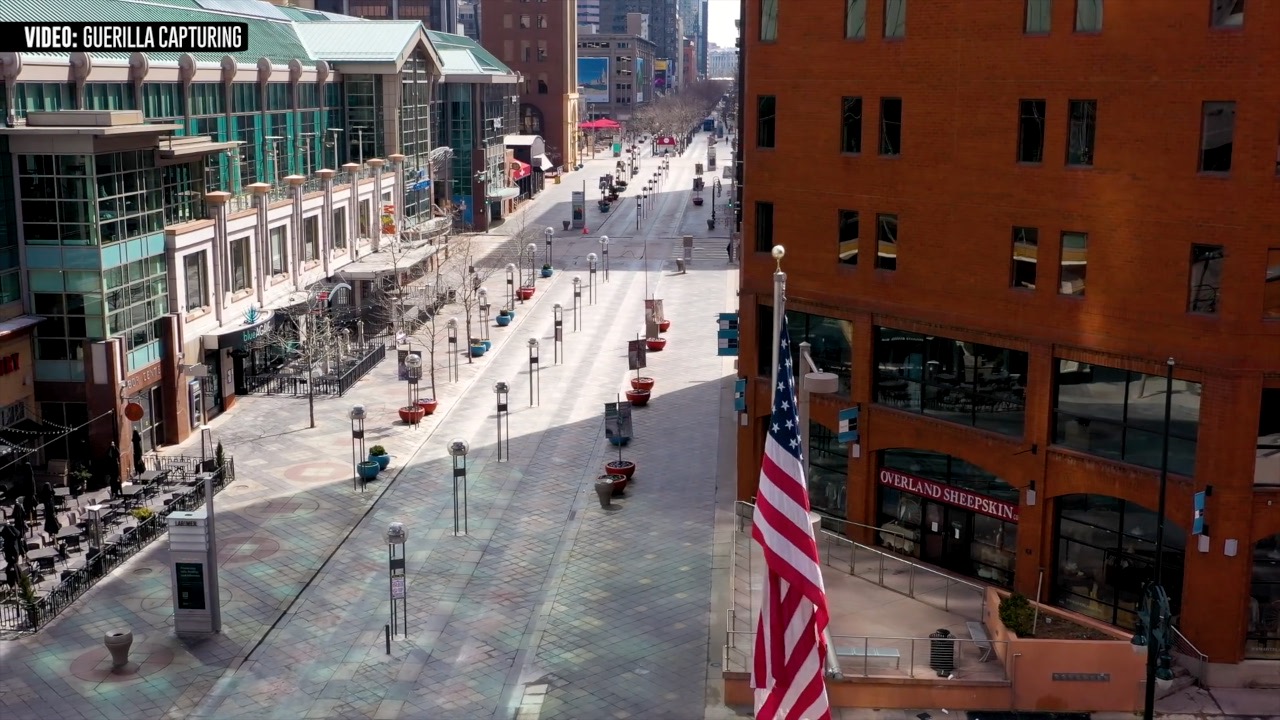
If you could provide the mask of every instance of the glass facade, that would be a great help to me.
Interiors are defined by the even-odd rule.
[[[381,130],[385,118],[381,77],[373,75],[348,75],[344,77],[343,88],[345,96],[346,127],[346,141],[350,150],[349,156],[357,163],[373,158],[383,157],[385,146]]]
[[[799,343],[809,342],[811,346],[810,354],[814,361],[823,371],[835,373],[839,379],[838,395],[849,396],[852,367],[852,338],[853,326],[851,321],[791,310],[786,313],[790,333],[793,367],[799,368]],[[758,374],[762,376],[771,375],[773,310],[771,306],[759,305],[757,315],[757,343]]]
[[[1017,524],[1007,511],[1019,507],[1019,490],[992,473],[956,457],[919,449],[891,449],[879,453],[879,543],[898,552],[959,573],[1004,586],[1012,585],[1016,552]],[[980,506],[998,506],[1001,510],[983,511],[973,509]],[[939,490],[935,498],[927,489]],[[955,494],[949,499],[943,499],[948,492]]]
[[[1253,565],[1245,655],[1249,658],[1280,660],[1280,533],[1260,540],[1253,548]]]
[[[428,158],[432,149],[432,93],[429,61],[419,51],[407,60],[400,73],[401,89],[400,121],[401,125],[400,152],[405,155],[405,197],[403,201],[403,215],[406,227],[410,227],[431,217],[432,211],[433,192],[430,186],[423,182],[430,178],[430,168]]]
[[[168,280],[165,256],[158,255],[130,262],[104,272],[106,288],[106,309],[108,313],[108,336],[123,338],[126,351],[130,354],[130,370],[140,369],[160,358],[162,332],[159,319],[169,312],[168,299]]]
[[[811,510],[842,519],[847,519],[848,445],[840,441],[836,432],[817,422],[810,421],[809,457],[809,472],[806,478],[808,485]]]
[[[1113,497],[1098,495],[1069,495],[1056,498],[1057,522],[1057,553],[1052,601],[1062,607],[1126,628],[1134,628],[1143,586],[1154,578],[1155,556],[1156,513],[1139,505]],[[1175,616],[1180,612],[1186,534],[1173,522],[1165,522],[1163,559],[1163,584]]]
[[[1068,448],[1149,468],[1160,468],[1163,445],[1166,378],[1069,360],[1058,359],[1054,387],[1054,443]],[[1194,476],[1201,384],[1174,379],[1169,426],[1169,468],[1172,473]]]
[[[20,258],[16,207],[17,195],[12,172],[0,172],[0,305],[21,300]],[[12,168],[12,156],[9,152],[7,136],[0,136],[0,168]],[[7,112],[7,108],[0,108],[0,116]],[[0,103],[6,93],[0,91]]]
[[[1023,435],[1028,356],[1026,352],[884,327],[876,329],[875,349],[876,375],[875,402],[903,410],[1013,436]]]

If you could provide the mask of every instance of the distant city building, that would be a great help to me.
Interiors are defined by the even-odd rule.
[[[601,32],[619,34],[629,34],[627,16],[632,13],[640,13],[648,16],[649,32],[648,37],[656,46],[658,57],[671,58],[673,66],[677,63],[681,49],[678,19],[679,15],[676,0],[600,0]]]
[[[457,33],[459,28],[459,0],[314,0],[314,9],[326,12],[374,20],[417,20],[422,22],[426,29],[452,33]]]
[[[738,52],[736,48],[715,48],[708,51],[708,66],[707,77],[712,78],[736,78],[738,62]]]
[[[594,26],[598,27],[601,23],[601,0],[577,0],[577,24],[580,26]]]
[[[633,32],[625,34],[599,33],[580,35],[577,50],[578,54],[579,80],[589,119],[607,118],[624,121],[631,117],[638,106],[652,100],[656,45],[641,35],[644,25],[644,16],[634,12],[628,16],[629,27]]]

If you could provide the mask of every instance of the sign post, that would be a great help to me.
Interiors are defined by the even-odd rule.
[[[739,317],[737,313],[719,313],[718,318],[717,347],[717,356],[739,356]]]
[[[176,634],[212,634],[221,632],[220,602],[217,563],[216,539],[213,529],[211,506],[207,502],[205,507],[192,511],[174,511],[167,519],[174,607],[174,629]],[[210,490],[212,473],[206,476],[206,493]]]
[[[851,457],[860,458],[860,437],[858,421],[859,421],[860,407],[856,406],[851,408],[841,409],[838,413],[839,430],[838,435],[838,441],[842,443],[852,443]]]

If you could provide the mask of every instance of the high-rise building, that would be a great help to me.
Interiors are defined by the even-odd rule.
[[[577,24],[580,26],[588,26],[595,27],[598,32],[601,21],[601,0],[577,0]]]
[[[692,77],[697,77],[706,75],[707,0],[679,0],[678,6],[682,27],[681,31],[684,37],[694,40],[695,55],[694,62],[690,68],[685,68],[684,72]]]
[[[652,76],[655,66],[655,45],[645,36],[646,24],[644,15],[633,13],[628,18],[630,32],[626,34],[584,33],[579,36],[578,46],[580,91],[587,108],[587,119],[607,118],[622,121],[629,120],[639,106],[653,99]]]
[[[374,20],[420,20],[427,29],[451,33],[459,33],[459,0],[314,0],[315,9],[326,12],[339,14]]]
[[[657,55],[661,58],[669,58],[674,67],[680,52],[680,31],[678,22],[679,14],[675,0],[600,0],[601,32],[620,34],[627,34],[627,15],[631,13],[640,13],[648,16],[649,30],[649,39],[655,43]]]
[[[738,52],[736,48],[714,48],[708,51],[708,78],[736,78],[738,61]]]
[[[528,3],[511,0],[484,0],[480,5],[481,43],[509,66],[521,74],[518,127],[509,129],[512,134],[537,135],[543,138],[547,155],[552,165],[570,167],[577,163],[580,133],[576,50],[578,37],[576,3],[571,0],[556,2]]]
[[[793,354],[807,341],[816,365],[840,377],[835,394],[815,396],[806,432],[810,504],[850,537],[1125,628],[1134,628],[1145,584],[1161,572],[1184,651],[1207,654],[1213,684],[1275,683],[1280,631],[1280,108],[1280,5],[1242,2],[1107,2],[1097,0],[976,3],[960,0],[806,3],[748,0],[744,16],[743,200],[740,370],[748,380],[748,423],[739,429],[739,498],[754,495],[768,418],[775,244],[785,245],[786,305]],[[857,408],[857,439],[841,440],[839,413]],[[1152,542],[1163,519],[1163,552]]]

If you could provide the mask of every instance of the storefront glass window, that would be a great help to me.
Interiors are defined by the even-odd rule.
[[[1057,498],[1057,553],[1053,600],[1059,606],[1126,628],[1134,628],[1143,585],[1154,578],[1156,516],[1154,512],[1128,501],[1102,495],[1070,495]],[[1168,521],[1165,526],[1163,562],[1163,584],[1175,615],[1179,613],[1183,574],[1185,535],[1182,529]]]
[[[1254,547],[1252,580],[1246,648],[1246,657],[1275,660],[1280,660],[1280,533],[1259,541]]]
[[[792,342],[791,347],[793,366],[799,372],[807,372],[807,368],[800,369],[799,344],[806,341],[811,344],[810,356],[822,371],[835,373],[839,379],[839,395],[848,396],[850,392],[852,353],[852,321],[845,320],[797,311],[789,310],[787,314],[788,328]],[[772,319],[772,308],[767,316]]]
[[[842,519],[846,518],[846,496],[848,469],[848,445],[838,440],[837,434],[820,423],[810,421],[809,465],[810,471],[807,478],[811,510]]]
[[[875,391],[876,402],[907,411],[919,413],[958,423],[1015,436],[1023,435],[1027,360],[1026,352],[884,327],[879,327],[876,334],[875,355],[877,374]]]
[[[880,506],[878,543],[895,551],[965,575],[1003,586],[1012,585],[1016,553],[1017,531],[1016,514],[1020,492],[998,477],[959,458],[923,450],[895,449],[880,452],[879,490]]]
[[[1254,477],[1254,484],[1280,485],[1280,389],[1263,389],[1259,414]]]
[[[1162,376],[1150,375],[1061,359],[1057,363],[1055,383],[1055,443],[1076,450],[1148,468],[1159,468],[1162,460],[1166,379]],[[1169,468],[1172,473],[1194,476],[1201,384],[1174,379],[1169,427]]]

